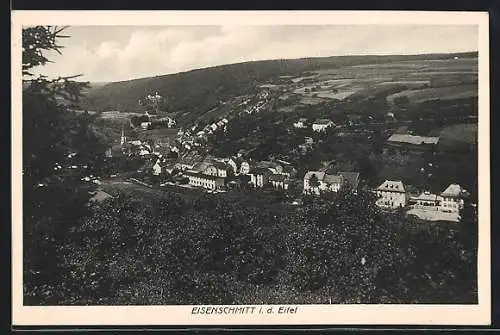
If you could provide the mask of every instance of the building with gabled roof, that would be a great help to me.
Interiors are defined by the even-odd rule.
[[[459,185],[457,184],[450,184],[441,194],[442,199],[440,207],[440,210],[444,212],[459,212],[463,208],[464,204],[464,198],[468,196],[468,192]]]
[[[318,195],[322,192],[326,192],[330,191],[337,192],[342,186],[344,181],[342,176],[334,174],[329,174],[322,171],[308,171],[305,175],[303,181],[303,193],[308,194],[312,193]],[[311,181],[313,178],[317,180],[318,184],[317,186],[311,185]]]
[[[352,190],[356,191],[358,188],[360,180],[360,173],[356,172],[347,172],[343,171],[338,173],[343,179],[344,185],[348,185]]]
[[[406,206],[407,200],[405,188],[403,182],[398,180],[396,181],[389,180],[385,180],[380,186],[376,188],[376,193],[379,198],[376,202],[376,205],[382,208],[390,209],[394,209]]]
[[[288,176],[287,176],[283,174],[271,174],[268,179],[269,179],[269,183],[276,189],[280,189],[287,190],[289,186],[289,181]]]
[[[299,128],[299,129],[303,128],[307,128],[307,122],[308,122],[307,118],[299,118],[298,121],[293,124],[295,128]]]
[[[318,119],[313,122],[312,127],[313,131],[319,132],[326,131],[327,128],[335,126],[335,124],[329,119]]]
[[[250,175],[250,184],[251,184],[255,187],[259,187],[259,188],[263,187],[268,184],[269,180],[269,178],[272,173],[269,169],[265,168],[260,168],[258,167],[253,169],[249,175]]]
[[[437,145],[439,141],[439,137],[420,136],[408,134],[401,134],[395,133],[388,138],[387,141],[389,144],[393,144],[400,145],[400,144],[407,145],[419,146],[426,145]]]
[[[208,175],[195,171],[187,171],[183,173],[189,180],[189,184],[196,187],[200,187],[211,190],[219,189],[225,186],[225,179],[217,176]]]

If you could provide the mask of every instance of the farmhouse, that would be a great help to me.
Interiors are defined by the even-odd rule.
[[[376,202],[376,205],[382,208],[393,209],[406,206],[406,194],[404,186],[401,181],[396,181],[386,180],[376,189],[376,193],[379,198]]]
[[[326,131],[326,129],[335,125],[331,120],[327,119],[317,119],[312,125],[312,127],[313,131],[320,132]]]

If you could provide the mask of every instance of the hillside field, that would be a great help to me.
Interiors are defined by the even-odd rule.
[[[188,125],[199,120],[221,116],[226,112],[217,108],[237,96],[255,93],[261,85],[276,85],[283,91],[296,92],[303,97],[302,103],[311,104],[324,101],[345,99],[356,93],[366,95],[379,86],[382,90],[395,84],[401,87],[401,91],[409,90],[406,94],[418,101],[429,99],[462,97],[477,94],[477,84],[474,78],[477,74],[477,53],[454,54],[383,56],[348,56],[304,59],[261,61],[227,65],[201,69],[180,73],[98,85],[89,90],[81,103],[81,108],[99,111],[118,110],[122,112],[143,112],[138,104],[139,100],[149,93],[156,91],[165,98],[166,102],[163,112],[176,113],[179,125]],[[428,86],[434,93],[417,91]],[[306,87],[315,88],[315,92],[305,92]],[[447,86],[439,91],[433,88]],[[210,110],[210,116],[204,116]],[[312,94],[318,94],[315,99]]]

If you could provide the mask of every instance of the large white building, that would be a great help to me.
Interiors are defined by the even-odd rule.
[[[193,171],[188,171],[183,174],[188,177],[190,185],[197,187],[201,187],[206,189],[213,190],[221,188],[224,186],[225,182],[224,178],[204,174],[199,172]]]
[[[386,180],[376,189],[376,193],[379,198],[376,202],[376,205],[382,208],[390,209],[394,209],[406,206],[407,198],[405,189],[402,181],[396,181]]]

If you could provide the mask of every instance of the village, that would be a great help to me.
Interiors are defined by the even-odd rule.
[[[207,153],[204,149],[210,136],[226,133],[231,124],[226,116],[217,121],[207,125],[201,129],[196,125],[186,129],[178,129],[175,138],[164,141],[129,139],[122,128],[120,140],[106,151],[106,158],[111,159],[133,159],[138,157],[144,160],[145,164],[137,170],[138,175],[128,180],[147,187],[175,187],[180,190],[193,189],[201,190],[209,194],[224,193],[231,189],[274,190],[282,193],[289,199],[292,206],[302,204],[301,195],[319,195],[326,192],[337,192],[345,188],[355,193],[360,187],[367,187],[361,183],[363,176],[357,171],[335,171],[328,166],[306,172],[303,176],[299,176],[295,167],[289,162],[279,159],[257,161],[247,157],[246,150],[239,150],[236,155],[225,157],[216,157]],[[376,205],[386,211],[404,210],[407,214],[415,216],[422,220],[458,222],[460,218],[459,214],[469,193],[459,185],[451,181],[448,187],[439,193],[433,193],[428,190],[416,190],[408,191],[403,180],[383,180],[378,187],[369,189],[377,196]],[[311,135],[304,138],[304,143],[298,146],[300,151],[306,152],[314,146],[313,134],[320,134],[342,128],[329,119],[317,119],[312,121],[302,117],[293,122],[294,129],[302,131],[310,131]],[[438,146],[439,138],[396,133],[389,136],[386,144],[390,146],[422,149],[422,148]],[[144,116],[148,120],[141,123],[138,131],[145,131],[156,119],[146,112]],[[267,94],[258,96],[264,100],[253,107],[245,109],[246,114],[257,111],[264,105]],[[166,128],[173,128],[176,123],[174,119],[164,118]],[[111,196],[100,190],[100,200]],[[117,177],[118,173],[110,176]]]

